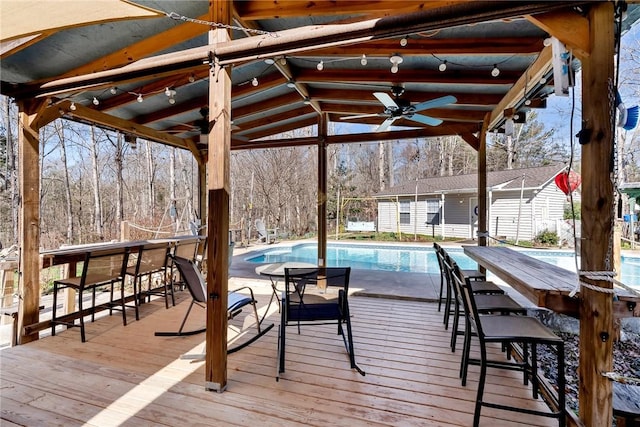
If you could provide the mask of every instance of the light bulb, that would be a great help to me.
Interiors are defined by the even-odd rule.
[[[188,78],[188,80],[190,83],[194,83],[195,81],[195,77],[192,73]]]
[[[539,82],[540,82],[541,86],[542,85],[546,84],[546,78],[542,77],[544,78],[541,78]]]
[[[117,89],[116,87],[112,87],[110,90],[110,93],[114,95],[117,93]]]
[[[170,97],[171,95],[171,91],[168,87],[164,90],[166,91],[164,92],[167,97]]]
[[[318,71],[322,71],[324,67],[324,64],[322,60],[317,64],[317,67],[316,67]]]
[[[496,64],[494,64],[494,67],[491,72],[491,76],[496,77],[500,74],[500,71]]]
[[[254,77],[251,82],[252,86],[257,87],[259,83],[257,78],[255,77]]]
[[[71,102],[71,104],[69,108],[71,111],[75,111],[77,107],[76,106],[74,102]]]
[[[172,96],[171,96],[168,101],[170,105],[171,104],[172,105],[176,103],[176,101],[174,97]]]
[[[366,66],[367,64],[367,59],[365,54],[363,54],[360,62],[362,66]]]
[[[438,70],[442,72],[446,71],[447,67],[447,61],[445,60],[439,65]]]
[[[393,64],[391,68],[391,73],[395,73],[394,74],[398,72],[398,66],[397,64]]]
[[[95,97],[93,97],[92,103],[97,106],[98,104],[99,106],[99,100]]]
[[[284,57],[280,58],[280,61],[279,61],[281,65],[286,65],[287,63],[286,57],[282,56]]]
[[[524,104],[528,106],[531,105],[531,101],[530,99],[526,99],[524,103]]]
[[[550,46],[552,44],[552,40],[549,36],[549,38],[545,38],[543,41],[543,45],[546,47]]]
[[[137,97],[137,101],[138,103],[142,103],[143,102],[143,98],[142,94],[139,94]]]
[[[406,37],[403,37],[402,39],[401,37],[400,44],[403,48],[404,47],[407,45],[408,41]]]

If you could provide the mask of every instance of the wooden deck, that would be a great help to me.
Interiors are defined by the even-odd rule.
[[[452,354],[448,345],[449,336],[433,303],[361,297],[351,297],[357,361],[367,374],[364,378],[350,369],[341,339],[335,335],[335,326],[306,327],[299,336],[290,328],[287,346],[287,369],[279,382],[275,382],[276,366],[277,326],[254,344],[228,357],[228,390],[220,394],[204,390],[204,362],[181,359],[181,355],[202,353],[204,336],[162,338],[153,336],[156,330],[176,330],[188,305],[186,293],[181,293],[181,303],[167,311],[159,300],[143,305],[140,319],[123,328],[120,315],[106,316],[86,325],[87,342],[81,344],[77,327],[29,344],[0,351],[1,369],[0,419],[3,426],[183,426],[208,425],[275,426],[292,425],[345,426],[382,425],[405,426],[471,426],[476,390],[477,367],[471,367],[469,385],[462,387],[458,378],[460,350]],[[521,373],[491,370],[486,392],[498,401],[545,408],[544,402],[532,400],[530,390],[522,385]],[[483,408],[482,426],[556,425],[553,420]],[[265,285],[258,288],[261,300],[267,301],[270,289]],[[200,327],[205,319],[201,309],[191,325]],[[278,323],[277,309],[273,307],[267,321]]]

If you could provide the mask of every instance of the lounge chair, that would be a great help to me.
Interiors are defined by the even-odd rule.
[[[194,330],[184,331],[184,327],[194,304],[205,309],[207,300],[207,292],[205,280],[200,272],[191,260],[179,257],[173,257],[174,265],[177,267],[191,294],[192,300],[178,331],[172,332],[155,332],[155,336],[185,336],[198,334],[206,331],[206,327]],[[265,328],[261,327],[260,319],[257,312],[256,303],[252,289],[248,286],[229,291],[227,312],[229,321],[242,312],[243,307],[251,304],[256,321],[257,334],[250,339],[231,349],[228,349],[228,353],[232,353],[241,349],[255,341],[270,330],[274,325],[272,324]],[[238,291],[245,289],[249,291],[249,295],[243,294]]]
[[[277,238],[277,228],[273,229],[267,229],[265,224],[262,219],[259,218],[255,220],[255,226],[259,236],[258,237],[259,241],[269,244],[274,243]]]
[[[351,319],[348,302],[348,290],[350,271],[350,267],[343,268],[333,267],[315,267],[311,268],[285,268],[285,278],[286,288],[282,295],[281,323],[279,327],[278,352],[278,373],[276,381],[285,370],[285,356],[286,330],[287,326],[297,326],[299,334],[301,325],[316,324],[337,324],[337,334],[342,336],[348,354],[351,367],[364,376],[365,372],[356,364],[352,334]],[[342,325],[346,325],[346,334]]]

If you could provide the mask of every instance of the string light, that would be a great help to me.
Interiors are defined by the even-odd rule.
[[[496,64],[494,64],[494,66],[492,70],[491,71],[491,76],[496,77],[498,77],[500,73],[500,71]]]
[[[322,71],[324,68],[324,62],[321,60],[317,65],[316,67],[318,71]]]
[[[255,76],[251,81],[252,86],[257,87],[259,84],[258,80]]]
[[[92,103],[96,106],[98,106],[100,102],[99,101],[97,98],[98,97],[93,97]]]
[[[75,111],[77,107],[76,106],[74,102],[71,102],[71,104],[69,108],[71,111]]]
[[[408,41],[406,37],[403,37],[402,39],[401,37],[400,44],[403,48],[404,47],[407,45]]]
[[[391,71],[391,73],[397,73],[399,69],[398,65],[403,62],[403,58],[399,55],[397,54],[393,54],[389,59],[392,64]]]
[[[117,93],[117,87],[113,86],[115,87],[111,87],[110,89],[110,93],[113,95],[116,95]]]
[[[361,58],[360,62],[362,66],[366,66],[367,64],[367,58],[365,54],[363,54]]]
[[[286,57],[282,56],[284,57],[281,57],[279,61],[281,65],[286,65],[287,63]]]
[[[190,83],[194,83],[195,81],[195,77],[192,73],[190,76],[189,74],[188,80]]]
[[[440,64],[439,64],[438,68],[440,72],[442,72],[446,71],[447,67],[447,61],[445,60]]]
[[[140,103],[142,103],[144,99],[143,100],[143,96],[140,92],[140,94],[138,94],[137,98],[137,102]]]

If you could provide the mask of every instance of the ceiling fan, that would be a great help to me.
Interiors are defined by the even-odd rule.
[[[384,122],[377,127],[375,132],[379,132],[386,131],[397,119],[404,118],[428,125],[432,126],[436,126],[442,123],[442,120],[428,116],[415,113],[422,111],[446,105],[457,102],[457,100],[454,96],[448,95],[413,105],[409,100],[399,98],[404,92],[403,86],[392,86],[391,91],[395,98],[384,92],[375,92],[373,95],[384,105],[385,109],[382,113],[367,114],[343,117],[340,119],[347,120],[371,117],[385,117]]]

